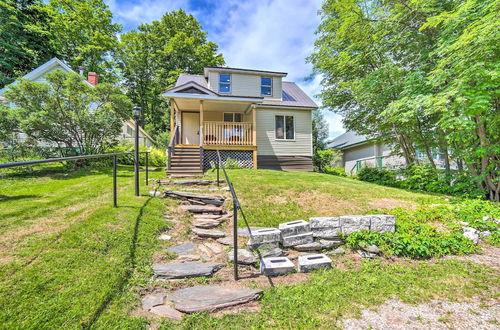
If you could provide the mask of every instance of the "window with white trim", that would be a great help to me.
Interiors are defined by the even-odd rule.
[[[243,114],[241,113],[224,113],[224,122],[242,122],[243,120]]]
[[[222,93],[231,93],[231,74],[220,73],[219,76],[219,92]]]
[[[276,115],[275,118],[275,138],[279,140],[294,140],[295,138],[295,131],[294,116]]]
[[[261,95],[264,96],[271,96],[272,94],[272,78],[270,77],[261,77]]]

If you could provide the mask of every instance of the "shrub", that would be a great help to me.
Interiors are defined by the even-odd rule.
[[[325,173],[327,168],[333,166],[335,162],[336,162],[340,159],[340,155],[335,151],[331,149],[327,149],[323,150],[318,150],[314,153],[313,158],[313,162],[315,170],[315,171]]]
[[[326,166],[324,173],[333,175],[342,176],[347,176],[346,171],[345,173],[345,168],[341,167]]]
[[[149,151],[148,162],[149,166],[158,167],[165,167],[167,164],[167,157],[164,150],[159,149],[151,147],[150,148],[144,147],[140,147],[140,151]],[[123,141],[114,146],[107,149],[105,153],[124,153],[133,152],[135,147],[132,143]],[[122,164],[129,165],[134,165],[134,158],[133,154],[129,154],[131,155],[120,156],[118,161]],[[144,153],[139,155],[140,164],[145,164],[145,157]]]
[[[397,186],[396,176],[395,172],[390,171],[371,167],[362,167],[356,174],[359,180],[390,186]]]

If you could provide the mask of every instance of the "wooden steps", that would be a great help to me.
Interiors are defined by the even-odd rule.
[[[201,162],[201,151],[199,146],[187,146],[177,145],[172,156],[169,160],[169,168],[166,173],[172,176],[183,176],[198,175],[202,175],[203,173]]]

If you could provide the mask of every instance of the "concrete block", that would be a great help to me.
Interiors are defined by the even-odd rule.
[[[371,216],[354,215],[352,216],[341,216],[340,218],[340,222],[343,234],[347,234],[348,235],[352,233],[357,231],[361,231],[366,229],[370,229]]]
[[[314,218],[310,218],[310,227],[314,237],[326,239],[332,239],[340,237],[339,233],[341,233],[340,218],[338,217],[316,217]]]
[[[262,258],[261,263],[261,273],[266,276],[273,276],[284,275],[295,271],[295,267],[293,263],[289,259],[285,257],[268,257],[266,258]]]
[[[250,250],[254,250],[259,248],[263,248],[270,249],[279,247],[279,243],[281,240],[281,230],[274,228],[266,228],[260,229],[252,230],[252,235],[248,241],[247,245]]]
[[[320,239],[319,242],[321,244],[325,247],[323,248],[328,248],[337,247],[344,244],[345,242],[341,239],[333,239],[329,240],[325,239]]]
[[[395,230],[396,221],[396,217],[392,215],[370,215],[371,224],[370,225],[370,230],[381,233],[386,232],[394,232]]]
[[[289,247],[293,246],[306,244],[311,243],[314,241],[312,232],[308,232],[310,233],[307,233],[296,235],[285,237],[283,237],[283,239],[282,243],[284,247]]]
[[[319,251],[326,247],[322,244],[318,242],[313,242],[311,243],[304,244],[298,245],[296,245],[292,248],[295,249],[297,251],[305,252],[312,251]]]
[[[308,272],[317,269],[328,269],[332,267],[332,260],[324,254],[312,254],[308,255],[300,256],[298,258],[299,272]]]
[[[307,233],[311,231],[309,224],[309,223],[303,220],[295,220],[297,221],[285,222],[287,223],[282,223],[279,225],[279,229],[281,232],[282,237],[294,236],[295,235],[303,234]]]

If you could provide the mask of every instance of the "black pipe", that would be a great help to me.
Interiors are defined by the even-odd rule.
[[[234,280],[237,281],[238,279],[238,238],[237,232],[238,212],[238,208],[237,201],[233,199],[233,234],[234,254]]]
[[[149,160],[147,159],[149,158],[148,155],[150,154],[146,153],[145,156],[145,161],[146,173],[145,177],[146,175],[146,185],[148,185],[148,175],[149,177],[148,172],[149,172],[148,167],[149,169],[148,162]]]
[[[115,155],[113,155],[113,204],[116,209],[117,206],[117,156]]]
[[[137,115],[135,118],[135,139],[134,160],[134,170],[135,190],[135,195],[139,197],[139,119]]]

